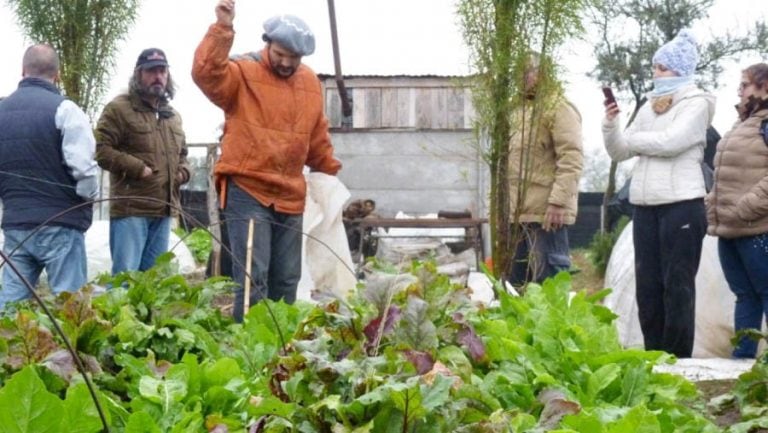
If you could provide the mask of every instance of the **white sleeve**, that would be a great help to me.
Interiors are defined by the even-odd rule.
[[[631,158],[637,155],[633,152],[630,149],[625,138],[624,132],[620,129],[618,116],[611,120],[604,118],[602,122],[602,127],[604,146],[611,159],[616,162],[620,162]]]
[[[88,200],[95,198],[98,192],[98,166],[94,158],[95,154],[95,140],[89,120],[85,114],[76,104],[69,100],[64,100],[58,107],[55,117],[55,124],[62,134],[62,146],[63,162],[68,168],[69,172],[77,182],[76,191],[79,196]]]

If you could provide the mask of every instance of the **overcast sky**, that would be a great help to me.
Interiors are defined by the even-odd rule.
[[[343,74],[402,75],[462,75],[470,72],[467,49],[463,42],[453,0],[335,0]],[[171,65],[171,72],[179,87],[174,106],[181,112],[189,142],[209,142],[217,137],[217,126],[224,120],[220,110],[207,101],[191,80],[190,71],[193,53],[208,26],[215,21],[215,0],[143,0],[138,20],[122,46],[117,61],[118,70],[113,75],[105,102],[125,90],[138,54],[142,49],[153,46],[164,49]],[[234,52],[254,51],[262,47],[262,21],[275,14],[291,13],[302,17],[316,33],[316,53],[303,61],[319,73],[334,73],[327,1],[319,0],[238,0]],[[587,148],[602,148],[599,126],[602,115],[602,101],[598,83],[584,76],[594,65],[593,48],[589,43],[574,43],[564,54],[563,64],[568,69],[566,91],[582,113]],[[693,29],[703,43],[724,28],[744,28],[748,21],[768,17],[768,0],[716,0],[708,21]],[[3,42],[2,54],[5,66],[0,69],[0,96],[14,91],[20,78],[22,53],[28,44],[23,38],[6,3],[0,2],[0,38]],[[721,79],[715,125],[721,132],[727,131],[736,118],[732,106],[735,102],[740,69],[761,59],[754,57],[743,59],[738,65],[730,64]]]

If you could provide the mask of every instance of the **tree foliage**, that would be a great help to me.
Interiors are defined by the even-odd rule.
[[[691,27],[696,23],[707,19],[714,0],[604,0],[590,9],[590,19],[599,31],[596,47],[597,64],[591,76],[621,92],[629,93],[634,101],[630,123],[645,100],[645,94],[652,89],[652,57],[659,47],[676,36],[680,30]],[[756,21],[745,34],[736,34],[729,30],[719,34],[706,43],[700,43],[700,57],[696,70],[698,81],[703,88],[717,88],[719,77],[723,70],[722,62],[727,59],[737,59],[740,54],[755,53],[768,54],[768,27],[764,22]],[[612,163],[606,199],[612,196],[615,190],[615,163]]]
[[[644,94],[652,89],[652,56],[660,46],[674,38],[682,29],[691,27],[698,21],[706,20],[714,0],[685,0],[672,2],[664,0],[607,0],[593,7],[591,19],[599,28],[599,38],[596,45],[597,65],[592,75],[602,82],[610,84],[620,91],[629,91],[638,103],[642,102]],[[706,88],[717,88],[719,76],[723,71],[722,60],[735,58],[744,53],[757,53],[768,54],[768,27],[764,22],[756,21],[746,34],[738,35],[728,30],[700,46],[700,59],[696,69],[700,85]]]
[[[597,192],[601,193],[606,191],[608,180],[605,175],[608,171],[611,163],[610,159],[602,148],[595,147],[584,150],[584,162],[580,182],[579,190],[582,192]],[[625,165],[621,165],[618,170],[616,177],[618,183],[621,183],[629,177],[629,168]]]
[[[34,43],[46,43],[52,46],[59,54],[61,61],[60,73],[62,86],[65,94],[93,118],[98,104],[108,87],[110,74],[114,68],[118,45],[135,21],[140,0],[5,0],[16,16],[19,24],[28,38]]]
[[[477,111],[475,122],[476,139],[483,144],[484,158],[490,170],[490,221],[492,237],[492,255],[494,259],[494,274],[501,277],[508,269],[517,236],[510,227],[520,209],[510,209],[509,164],[515,164],[521,168],[529,166],[528,152],[524,150],[521,161],[510,161],[509,139],[512,132],[519,132],[529,150],[533,135],[528,133],[537,122],[547,98],[538,96],[530,106],[531,113],[525,117],[527,125],[514,124],[513,112],[523,106],[524,96],[525,70],[533,52],[540,54],[542,59],[554,59],[558,48],[565,40],[582,32],[581,14],[589,0],[461,0],[457,6],[464,38],[470,50],[471,61],[475,70],[473,89],[474,105]],[[537,95],[549,95],[560,89],[556,64],[552,62],[543,62],[541,68]],[[520,195],[525,195],[525,187],[516,191]],[[520,185],[526,185],[526,179],[518,179]],[[530,170],[518,170],[520,174]]]

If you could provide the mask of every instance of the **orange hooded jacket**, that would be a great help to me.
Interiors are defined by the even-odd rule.
[[[266,49],[261,50],[260,60],[247,59],[232,61],[228,57],[235,36],[233,28],[213,23],[196,50],[193,63],[192,76],[196,84],[213,103],[224,110],[225,122],[220,157],[214,171],[222,208],[226,205],[226,183],[229,178],[265,206],[273,206],[277,211],[289,214],[300,214],[304,212],[306,189],[303,168],[306,164],[314,171],[335,175],[342,166],[334,157],[328,129],[328,122],[323,112],[323,101],[319,79],[311,69],[302,64],[290,78],[283,78],[273,74]]]

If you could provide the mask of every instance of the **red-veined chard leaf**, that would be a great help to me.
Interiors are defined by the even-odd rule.
[[[46,328],[40,325],[31,312],[21,311],[16,314],[15,320],[6,320],[1,324],[0,337],[5,338],[7,343],[7,353],[5,361],[13,370],[18,370],[25,366],[39,362],[51,353],[58,349],[52,333]]]
[[[392,333],[401,316],[401,311],[397,306],[393,305],[386,310],[386,319],[382,327],[383,314],[379,316],[366,325],[363,332],[368,341],[368,346],[375,345],[383,337]]]
[[[458,342],[466,348],[472,358],[476,362],[481,362],[485,360],[485,346],[481,338],[476,333],[471,325],[467,324],[460,329],[456,337]]]
[[[408,296],[407,305],[401,320],[399,330],[400,340],[410,348],[421,351],[428,351],[436,349],[438,345],[438,339],[435,324],[431,321],[428,313],[429,305],[423,300],[414,296]]]
[[[417,277],[409,274],[391,274],[373,273],[366,281],[365,287],[362,293],[362,298],[376,306],[379,315],[383,315],[383,313],[391,303],[392,297],[418,281]]]
[[[539,394],[538,399],[544,406],[539,419],[538,426],[547,430],[551,430],[559,426],[560,422],[565,416],[579,413],[581,409],[581,405],[577,402],[568,399],[566,395],[562,391],[554,389],[546,389]]]

